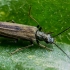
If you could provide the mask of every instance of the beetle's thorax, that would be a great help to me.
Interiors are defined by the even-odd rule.
[[[47,43],[52,43],[53,42],[53,38],[49,35],[51,34],[45,34],[44,32],[38,31],[36,33],[36,38],[41,41],[45,41]]]

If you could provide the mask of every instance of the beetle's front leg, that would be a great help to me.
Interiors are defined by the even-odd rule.
[[[51,51],[53,50],[49,48],[41,44],[40,44],[38,40],[36,40],[37,44],[41,47],[46,49],[47,50]]]
[[[53,50],[39,43],[39,46],[46,49],[47,50],[51,51]]]

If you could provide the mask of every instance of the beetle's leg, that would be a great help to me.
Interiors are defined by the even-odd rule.
[[[51,51],[53,50],[39,43],[39,45],[47,50]]]
[[[34,20],[39,26],[39,24],[36,19],[33,18],[31,14],[31,6],[30,6],[28,14],[31,19]]]
[[[53,50],[49,48],[41,44],[40,44],[38,40],[36,40],[37,44],[41,47],[46,49],[47,50],[51,51]]]
[[[31,41],[31,44],[25,47],[19,48],[12,52],[10,53],[13,54],[17,52],[30,47],[34,45],[33,44]]]

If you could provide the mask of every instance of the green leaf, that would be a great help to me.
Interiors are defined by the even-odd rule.
[[[54,36],[59,33],[65,29],[69,27],[70,19],[70,1],[64,0],[65,1],[59,0],[34,0],[36,1],[28,0],[0,0],[0,21],[4,21],[3,22],[7,21],[11,22],[13,19],[15,22],[16,23],[26,25],[37,26],[37,23],[35,22],[30,18],[29,18],[28,14],[29,10],[29,6],[31,6],[32,10],[31,8],[31,15],[38,21],[40,26],[42,26],[43,30],[45,33],[50,32],[55,32],[51,35]],[[30,48],[23,49],[23,50],[16,53],[12,55],[9,54],[18,48],[28,46],[26,45],[30,43],[27,41],[21,41],[23,40],[16,42],[15,41],[5,38],[0,38],[0,70],[70,70],[70,59],[68,59],[68,57],[54,45],[52,44],[47,44],[43,42],[39,42],[42,44],[51,49],[53,49],[53,51],[50,51],[50,52],[45,49],[41,48],[36,44],[34,44],[34,46]],[[54,40],[56,44],[60,47],[70,56],[70,29],[68,30],[55,38],[55,40]]]

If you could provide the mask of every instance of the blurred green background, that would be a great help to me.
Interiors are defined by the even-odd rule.
[[[31,11],[31,15],[39,22],[40,26],[42,26],[44,32],[46,32],[46,33],[51,31],[54,32],[52,35],[53,36],[57,34],[65,29],[70,26],[70,1],[68,0],[34,0],[36,1],[32,0],[0,0],[0,21],[10,21],[10,23],[13,19],[16,23],[29,25],[36,26],[37,26],[37,22],[36,24],[31,18],[29,18],[28,14],[29,10],[29,6],[33,7],[32,8]],[[0,38],[0,70],[70,70],[70,61],[65,54],[62,53],[57,47],[52,44],[47,45],[46,43],[42,42],[41,43],[45,45],[46,47],[46,45],[52,49],[53,47],[53,51],[50,51],[50,52],[45,49],[41,48],[37,45],[35,44],[33,47],[25,49],[19,52],[12,55],[10,55],[10,53],[18,48],[23,47],[24,45],[24,47],[28,44],[30,43],[27,41],[19,40],[21,41],[16,42],[13,40],[12,40],[5,38]],[[59,47],[60,46],[70,57],[70,29],[68,30],[55,38],[55,41]]]

